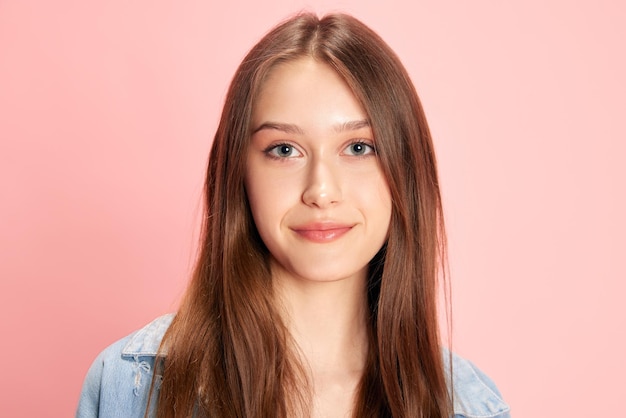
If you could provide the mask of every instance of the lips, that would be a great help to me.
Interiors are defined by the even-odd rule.
[[[332,222],[317,222],[296,226],[291,228],[298,236],[312,242],[319,243],[326,243],[334,241],[338,239],[351,230],[354,225],[336,223]]]

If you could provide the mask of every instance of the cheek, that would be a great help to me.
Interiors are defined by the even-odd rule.
[[[302,178],[301,171],[292,165],[286,166],[277,166],[276,162],[268,162],[262,156],[253,156],[248,159],[248,166],[245,176],[245,186],[248,199],[253,213],[262,213],[266,216],[275,217],[279,214],[284,212],[300,200]]]
[[[388,233],[389,226],[391,221],[392,207],[392,203],[390,191],[386,182],[380,184],[378,196],[379,208],[379,216],[382,222],[384,222],[386,228]]]
[[[369,175],[364,175],[354,180],[351,187],[359,197],[358,197],[365,207],[369,207],[372,214],[390,218],[392,205],[391,200],[391,194],[386,180],[380,171]]]
[[[282,184],[272,181],[271,177],[260,174],[253,176],[246,176],[245,186],[249,204],[257,230],[263,235],[264,231],[269,231],[279,227],[282,218],[289,207],[289,199],[293,198],[289,193],[289,188]]]
[[[385,179],[383,179],[380,186],[379,191],[380,198],[387,210],[389,214],[390,217],[391,215],[392,205],[391,192],[387,183]]]
[[[383,240],[382,244],[389,239],[389,233],[391,224],[392,210],[392,203],[390,191],[385,180],[379,184],[376,195],[376,201],[372,203],[372,208],[371,217],[376,224],[375,228],[377,232],[375,233]]]
[[[268,198],[268,194],[271,190],[266,190],[266,185],[257,178],[256,179],[246,176],[245,187],[248,200],[250,207],[257,229],[259,228],[258,221],[260,219],[265,219],[264,212],[268,212],[268,209],[265,207],[270,200]]]

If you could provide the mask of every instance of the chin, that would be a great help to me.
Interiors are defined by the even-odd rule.
[[[367,269],[365,268],[357,270],[349,269],[320,269],[318,265],[308,269],[294,272],[294,276],[298,277],[304,280],[312,282],[327,283],[337,282],[341,281],[362,280],[366,279]]]

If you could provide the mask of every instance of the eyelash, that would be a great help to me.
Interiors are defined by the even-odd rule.
[[[288,157],[283,157],[276,155],[275,156],[272,152],[277,149],[284,146],[288,147],[300,153],[295,146],[289,143],[285,142],[280,142],[282,143],[276,143],[272,144],[265,149],[263,151],[265,155],[269,158],[275,159],[278,160],[284,160],[290,158]]]
[[[346,147],[346,149],[358,144],[362,145],[371,149],[371,152],[365,154],[359,155],[352,155],[355,157],[365,158],[370,156],[377,155],[377,151],[375,147],[371,142],[363,140],[356,140],[354,141],[349,143]]]

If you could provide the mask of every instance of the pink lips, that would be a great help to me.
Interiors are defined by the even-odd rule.
[[[339,238],[352,229],[353,225],[342,224],[326,222],[316,222],[297,226],[290,228],[301,237],[307,240],[317,243],[324,243],[331,242]]]

